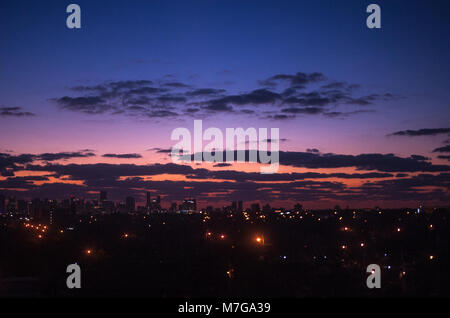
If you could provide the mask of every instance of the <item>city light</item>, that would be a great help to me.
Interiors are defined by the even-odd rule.
[[[264,243],[264,237],[262,236],[257,236],[255,239],[256,243],[259,244],[264,245],[265,241]]]

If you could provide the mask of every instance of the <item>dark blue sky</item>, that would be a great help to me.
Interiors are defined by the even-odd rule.
[[[449,82],[449,1],[433,1],[433,5],[425,5],[428,1],[378,1],[382,8],[382,30],[370,30],[365,27],[365,7],[370,1],[128,1],[76,1],[82,7],[82,29],[76,31],[65,28],[65,6],[73,1],[20,1],[2,1],[0,12],[1,27],[0,34],[4,44],[0,57],[2,73],[0,85],[8,91],[6,102],[14,102],[14,94],[20,93],[22,87],[16,84],[15,79],[39,92],[70,84],[75,81],[152,77],[173,73],[183,76],[198,75],[203,81],[214,82],[218,71],[231,70],[243,88],[252,87],[254,81],[276,73],[309,72],[320,71],[330,77],[383,88],[388,87],[402,94],[429,92],[448,98],[447,87]],[[145,61],[149,63],[145,68],[135,61]],[[35,80],[44,77],[46,81]]]

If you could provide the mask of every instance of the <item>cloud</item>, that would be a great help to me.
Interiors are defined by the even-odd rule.
[[[356,111],[344,112],[324,112],[323,115],[327,117],[334,118],[339,118],[337,117],[344,118],[358,114],[369,113],[373,113],[376,111],[372,110],[354,110]]]
[[[326,154],[305,152],[280,152],[280,164],[314,169],[321,168],[337,168],[354,167],[359,170],[375,170],[385,172],[414,172],[425,171],[429,172],[444,171],[450,171],[450,166],[444,165],[435,165],[425,159],[427,158],[420,156],[413,156],[405,158],[396,156],[393,154],[384,154],[374,153],[370,154],[348,155],[336,154],[330,153]]]
[[[289,82],[290,86],[299,87],[304,87],[304,85],[316,82],[324,81],[325,77],[322,73],[316,72],[307,74],[309,73],[298,72],[298,73],[292,75],[290,74],[278,74],[270,77],[260,82],[263,85],[270,86],[274,86],[281,82]]]
[[[94,154],[91,150],[82,150],[84,151],[72,152],[48,153],[39,154],[34,157],[34,160],[53,161],[60,160],[64,160],[76,158],[82,158],[91,157],[95,156],[95,152]]]
[[[214,164],[213,167],[228,167],[232,165],[229,163],[216,163],[218,164]]]
[[[219,98],[206,101],[202,103],[204,105],[203,109],[222,111],[228,111],[232,110],[232,105],[239,106],[243,106],[267,104],[271,104],[281,99],[281,95],[266,89],[258,89],[251,92],[238,95],[230,95]]]
[[[192,91],[186,92],[187,97],[188,96],[195,97],[199,96],[216,95],[221,94],[226,92],[226,90],[222,89],[204,88],[202,89],[197,89]]]
[[[133,159],[142,158],[142,156],[141,155],[136,153],[122,154],[115,154],[110,153],[102,155],[102,157],[109,158],[127,159]]]
[[[321,113],[324,111],[322,108],[312,107],[307,107],[303,108],[290,108],[282,109],[282,113],[303,114],[308,114],[313,115]]]
[[[192,86],[188,85],[187,85],[183,83],[177,82],[167,82],[169,83],[164,83],[161,85],[166,86],[177,88],[188,88]]]
[[[434,154],[436,152],[444,153],[445,152],[450,152],[450,145],[445,145],[447,146],[440,147],[433,150]]]
[[[107,190],[111,198],[123,200],[125,196],[131,195],[143,199],[148,188],[164,195],[165,202],[183,199],[188,192],[199,200],[231,200],[261,201],[286,200],[297,201],[300,196],[302,201],[333,200],[350,201],[359,200],[365,202],[369,200],[395,200],[406,201],[410,198],[424,202],[428,200],[440,200],[445,203],[449,201],[450,173],[431,174],[423,173],[410,177],[403,175],[401,179],[391,173],[384,172],[334,173],[305,172],[301,173],[283,173],[268,175],[258,173],[228,170],[215,171],[202,168],[195,169],[190,166],[171,164],[136,165],[132,164],[60,164],[28,165],[27,170],[49,172],[54,177],[68,176],[68,180],[82,180],[83,184],[46,183],[48,176],[11,177],[0,182],[0,187],[5,188],[7,193],[13,193],[31,197],[65,198],[72,194],[82,197],[96,198],[98,190]],[[186,176],[187,181],[176,181],[168,180],[156,181],[141,177],[160,174],[177,174]],[[348,186],[344,183],[336,180],[357,179],[365,181],[360,187]],[[35,184],[35,181],[44,182],[44,184]],[[428,191],[423,191],[423,187],[428,187]],[[27,190],[19,193],[17,189]]]
[[[426,157],[418,155],[413,155],[409,157],[400,157],[393,154],[383,154],[377,153],[367,154],[351,155],[327,153],[311,152],[297,152],[279,151],[279,163],[282,165],[301,168],[318,169],[345,168],[353,167],[359,170],[373,170],[383,172],[431,172],[450,171],[450,165],[436,165],[431,163]],[[223,152],[219,151],[215,154],[226,158],[229,151]],[[189,159],[194,160],[194,155],[182,156],[182,159]],[[244,155],[247,161],[249,157],[249,150],[245,150]],[[238,157],[238,150],[234,150],[234,158]]]
[[[411,137],[420,136],[432,136],[442,134],[450,134],[450,128],[423,128],[425,129],[413,130],[408,130],[398,131],[388,135],[389,136],[407,136]]]
[[[371,105],[378,101],[387,101],[398,97],[390,93],[373,93],[362,96],[356,96],[355,92],[359,85],[338,81],[327,81],[326,77],[320,72],[305,73],[300,72],[293,74],[277,74],[259,82],[259,86],[249,91],[237,92],[232,92],[221,87],[200,88],[174,80],[169,82],[162,80],[141,80],[109,81],[95,85],[71,87],[74,96],[65,96],[51,99],[62,109],[92,115],[108,114],[147,118],[159,118],[195,115],[205,117],[217,114],[226,113],[244,116],[248,115],[275,120],[283,120],[295,118],[302,115],[320,115],[331,118],[346,118],[357,114],[373,112],[372,110],[358,108]],[[345,112],[336,108],[345,105]],[[317,83],[323,84],[317,88]],[[352,107],[357,109],[347,109]]]
[[[440,159],[449,160],[450,162],[450,155],[439,155],[438,158]]]
[[[21,107],[0,107],[0,117],[26,117],[35,116],[35,114],[31,112],[23,111]]]
[[[0,153],[0,172],[2,176],[10,176],[14,175],[14,171],[23,170],[23,165],[31,163],[35,161],[44,161],[48,162],[62,160],[66,160],[74,158],[83,158],[95,156],[95,155],[92,151],[88,149],[75,152],[44,153],[40,154],[27,154],[13,155],[6,153]]]
[[[116,108],[114,106],[106,104],[106,100],[99,96],[77,97],[73,97],[65,96],[54,100],[62,109],[81,112],[88,114],[101,114]]]
[[[158,153],[171,153],[172,151],[172,149],[170,148],[152,148],[147,151],[154,151]]]

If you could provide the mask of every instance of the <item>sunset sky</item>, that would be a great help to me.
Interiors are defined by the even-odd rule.
[[[450,3],[444,1],[376,1],[382,9],[382,29],[368,29],[366,7],[374,1],[171,1],[37,1],[7,0],[0,3],[0,39],[0,193],[28,199],[36,197],[62,199],[73,195],[96,200],[99,190],[107,190],[111,200],[122,200],[130,194],[142,203],[147,190],[162,196],[164,206],[190,196],[196,197],[202,206],[226,204],[234,200],[244,200],[244,206],[256,201],[286,208],[299,201],[309,208],[331,207],[337,204],[354,207],[396,207],[424,205],[450,205],[450,41]],[[192,131],[194,119],[202,119],[204,128],[280,128],[280,171],[272,175],[260,175],[258,164],[239,163],[217,167],[210,163],[182,165],[172,163],[167,151],[176,143],[169,138],[173,129],[184,126]],[[72,2],[81,6],[82,29],[68,29],[66,8]]]

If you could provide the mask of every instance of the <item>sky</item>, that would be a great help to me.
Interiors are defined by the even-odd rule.
[[[311,208],[324,208],[338,204],[357,207],[386,206],[449,205],[449,172],[450,42],[450,4],[446,1],[375,1],[381,8],[381,30],[366,27],[366,6],[374,1],[143,1],[6,1],[0,3],[0,36],[3,40],[0,61],[0,193],[30,199],[34,197],[62,199],[74,194],[88,199],[97,198],[99,190],[107,190],[113,200],[122,200],[130,194],[142,202],[146,191],[161,195],[167,204],[194,195],[202,205],[221,205],[233,200],[267,203],[288,207],[298,201]],[[185,127],[192,131],[194,119],[203,119],[203,127],[234,128],[280,128],[280,171],[272,176],[260,177],[258,164],[240,163],[218,167],[208,163],[184,165],[173,164],[167,152],[175,143],[169,138],[174,128]],[[68,29],[66,7],[75,2],[81,7],[81,29]]]

